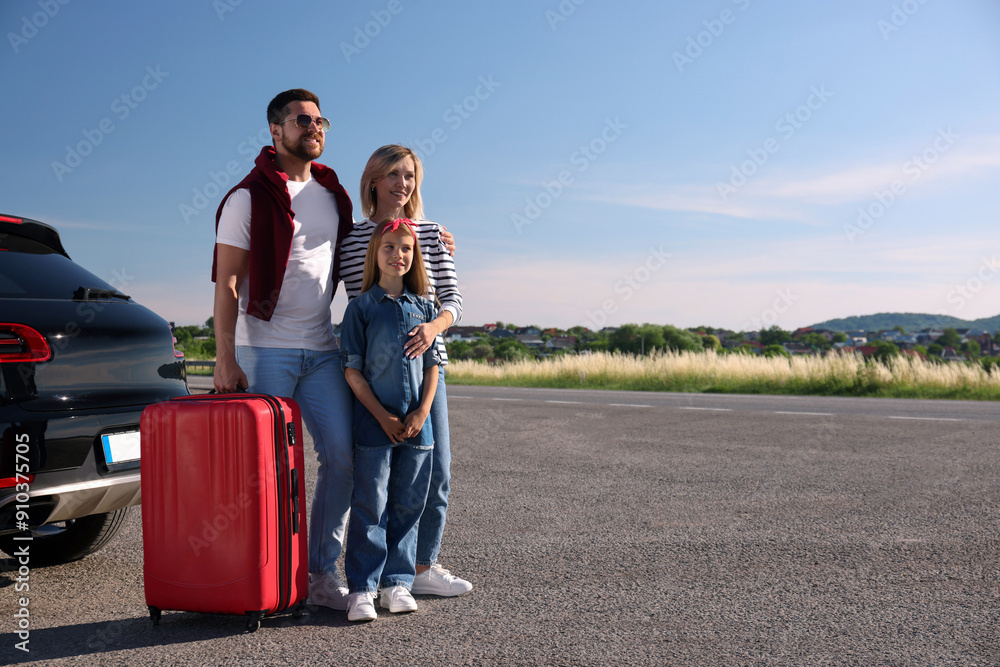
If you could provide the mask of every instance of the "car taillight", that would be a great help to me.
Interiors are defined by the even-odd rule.
[[[44,336],[32,328],[25,325],[12,323],[0,323],[0,363],[29,362],[43,362],[51,359],[51,350]]]
[[[35,477],[35,474],[30,474],[11,477],[0,478],[0,488],[10,488],[15,487],[19,484],[26,484],[30,485],[33,481]]]
[[[24,219],[7,216],[0,215],[0,222],[8,222],[16,224],[21,224]]]
[[[184,359],[184,353],[176,349],[177,338],[173,334],[173,324],[169,322],[168,327],[171,333],[173,352],[175,359]]]

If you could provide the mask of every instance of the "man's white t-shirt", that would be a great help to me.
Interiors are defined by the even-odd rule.
[[[337,349],[338,345],[333,329],[330,307],[335,286],[331,273],[339,219],[334,194],[311,178],[304,182],[288,181],[287,185],[295,214],[292,244],[277,303],[269,322],[246,315],[249,298],[249,278],[244,279],[239,291],[239,313],[235,332],[237,345],[305,349],[320,351]],[[239,189],[228,198],[220,216],[216,241],[223,244],[250,250],[251,197],[248,189]]]

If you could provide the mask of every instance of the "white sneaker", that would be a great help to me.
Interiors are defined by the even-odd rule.
[[[417,610],[417,604],[410,592],[403,585],[398,585],[391,588],[382,590],[379,605],[393,613],[413,612]]]
[[[449,571],[438,564],[434,564],[427,570],[415,576],[411,591],[415,594],[442,596],[448,597],[464,595],[470,592],[473,587],[471,583],[463,579],[454,576]]]
[[[321,574],[309,573],[309,596],[307,600],[307,605],[318,606],[323,606],[333,609],[343,611],[348,608],[348,601],[349,591],[339,573],[335,571]]]
[[[347,606],[347,616],[348,620],[353,622],[362,621],[372,621],[377,619],[377,612],[374,606],[375,593],[367,592],[350,594]]]

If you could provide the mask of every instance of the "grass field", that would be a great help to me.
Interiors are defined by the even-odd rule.
[[[1000,374],[991,374],[976,364],[927,362],[910,357],[897,357],[886,363],[872,362],[853,355],[804,356],[768,358],[738,354],[718,355],[712,352],[664,352],[645,357],[608,353],[562,356],[540,361],[535,360],[493,364],[470,361],[452,361],[447,368],[449,384],[687,392],[851,396],[983,400],[1000,400]]]

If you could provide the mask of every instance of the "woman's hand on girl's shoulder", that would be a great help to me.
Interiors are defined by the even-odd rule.
[[[439,225],[440,234],[441,240],[451,256],[454,256],[456,251],[456,247],[453,235],[449,232],[445,226]]]

